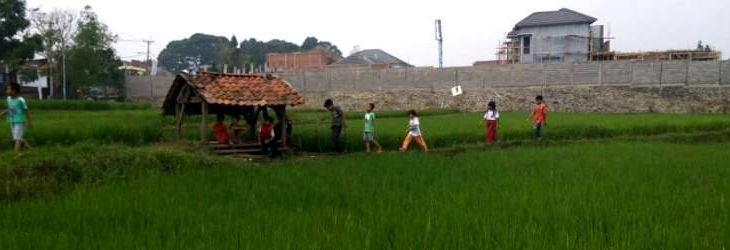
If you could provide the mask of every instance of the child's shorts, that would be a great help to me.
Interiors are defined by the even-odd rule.
[[[20,123],[14,123],[10,125],[10,126],[12,137],[14,141],[21,140],[23,140],[24,133],[25,127],[24,129],[24,124]]]
[[[371,132],[364,132],[363,135],[363,141],[371,142],[375,140],[373,133]]]

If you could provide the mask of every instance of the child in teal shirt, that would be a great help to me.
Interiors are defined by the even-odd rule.
[[[7,115],[7,122],[9,123],[14,144],[15,152],[19,151],[23,146],[30,148],[29,143],[24,138],[24,134],[26,127],[31,127],[31,122],[30,115],[27,104],[23,97],[18,96],[21,88],[19,84],[15,83],[12,83],[7,86],[6,91],[7,97],[6,102],[7,108],[0,113],[0,116]]]
[[[374,111],[375,105],[369,102],[367,110],[364,116],[364,124],[363,141],[365,146],[366,152],[370,152],[371,148],[370,144],[371,142],[378,148],[377,152],[380,153],[382,152],[382,148],[380,144],[375,140],[375,124],[374,126],[375,119],[375,115]]]

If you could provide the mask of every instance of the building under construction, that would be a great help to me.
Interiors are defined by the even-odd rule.
[[[614,38],[604,36],[604,27],[600,25],[592,25],[598,19],[569,9],[563,8],[556,11],[536,12],[523,19],[514,26],[513,30],[508,33],[506,41],[500,43],[497,49],[497,63],[504,64],[559,63],[584,63],[598,61],[630,60],[634,61],[683,60],[704,61],[719,60],[721,56],[720,52],[712,50],[708,47],[695,50],[673,50],[657,52],[633,52],[627,53],[610,51],[610,39]]]

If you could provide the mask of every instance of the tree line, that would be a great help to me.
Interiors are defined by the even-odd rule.
[[[37,80],[39,75],[48,77],[49,85],[48,97],[57,98],[75,98],[90,97],[90,92],[102,90],[105,96],[108,89],[113,89],[123,98],[124,73],[121,67],[124,63],[113,48],[113,44],[118,41],[118,36],[112,32],[106,24],[102,22],[90,5],[79,10],[57,9],[46,11],[35,8],[28,9],[25,0],[1,0],[0,13],[0,83],[17,82],[31,82]],[[329,53],[335,59],[342,58],[342,52],[332,43],[319,40],[315,37],[308,37],[299,45],[278,39],[263,42],[252,37],[239,43],[235,36],[229,38],[204,34],[195,34],[188,38],[170,42],[158,57],[159,65],[174,72],[193,67],[208,66],[215,71],[221,71],[223,66],[235,67],[246,70],[265,64],[265,54],[276,52],[281,53],[305,51],[318,47]],[[36,54],[46,59],[45,63],[33,64]]]
[[[39,75],[47,76],[49,80],[49,97],[83,97],[92,89],[104,89],[109,88],[121,90],[123,82],[122,62],[111,45],[117,40],[117,36],[110,31],[107,25],[100,21],[97,15],[89,5],[78,11],[57,9],[47,12],[34,8],[29,10],[23,0],[5,0],[0,8],[0,19],[5,20],[0,26],[0,63],[4,82],[27,82],[36,80]],[[46,59],[46,64],[35,65],[31,63],[37,53]]]
[[[168,70],[174,72],[196,67],[209,66],[212,71],[222,71],[222,67],[226,65],[230,68],[234,67],[245,70],[252,70],[251,66],[255,67],[266,64],[266,53],[285,53],[307,51],[316,48],[320,48],[327,52],[335,59],[342,58],[342,53],[337,46],[327,41],[321,41],[314,37],[308,37],[299,45],[284,40],[276,39],[264,42],[254,38],[246,39],[239,43],[237,38],[234,34],[230,39],[226,37],[197,33],[188,38],[170,42],[161,52],[158,58],[159,64]]]

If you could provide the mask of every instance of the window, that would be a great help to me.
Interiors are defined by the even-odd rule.
[[[543,56],[541,59],[542,63],[561,63],[563,60],[564,59],[560,56],[550,55],[546,55],[548,56]]]
[[[523,54],[530,54],[530,50],[531,36],[524,36],[522,40],[523,50]]]

